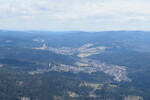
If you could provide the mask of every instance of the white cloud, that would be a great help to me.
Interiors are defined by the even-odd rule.
[[[29,16],[25,15],[20,17],[23,19],[30,19],[35,18],[33,16]]]
[[[39,24],[44,23],[60,23],[72,25],[74,25],[74,23],[81,25],[86,25],[90,24],[97,25],[98,23],[102,24],[102,22],[105,26],[105,23],[112,24],[110,23],[122,24],[126,23],[130,24],[130,22],[135,21],[135,20],[141,22],[150,21],[150,0],[31,0],[23,0],[25,1],[17,0],[1,0],[0,3],[0,17],[6,18],[5,19],[5,20],[9,19],[13,20],[17,22],[17,18],[21,18],[25,20],[30,18],[32,23],[32,20],[34,25],[34,21],[39,21]],[[47,24],[51,26],[53,24]]]
[[[149,21],[150,19],[150,18],[149,18],[145,16],[132,16],[134,17],[129,17],[126,19],[130,20],[143,21]]]

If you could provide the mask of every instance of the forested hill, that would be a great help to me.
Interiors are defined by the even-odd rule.
[[[112,31],[90,32],[78,31],[60,32],[38,31],[12,31],[0,30],[0,96],[0,100],[21,100],[25,99],[32,100],[150,100],[150,78],[149,80],[150,72],[150,32],[146,31]]]

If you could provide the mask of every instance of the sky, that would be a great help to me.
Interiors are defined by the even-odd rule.
[[[34,30],[65,31],[77,30],[88,31],[100,31],[121,30],[141,30],[150,31],[150,0],[0,0],[0,29],[9,30]]]

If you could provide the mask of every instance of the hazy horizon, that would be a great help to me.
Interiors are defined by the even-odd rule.
[[[112,32],[110,31],[115,32],[125,31],[130,32],[130,31],[133,32],[138,31],[141,32],[139,31],[144,32],[150,32],[150,30],[102,30],[96,31],[92,30],[94,31],[82,30],[25,30],[11,29],[0,29],[0,31],[19,31],[32,32]]]

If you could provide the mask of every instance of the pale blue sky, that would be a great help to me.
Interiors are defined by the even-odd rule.
[[[15,30],[42,30],[61,31],[80,30],[91,31],[124,30],[150,30],[150,0],[0,0],[0,29]]]

